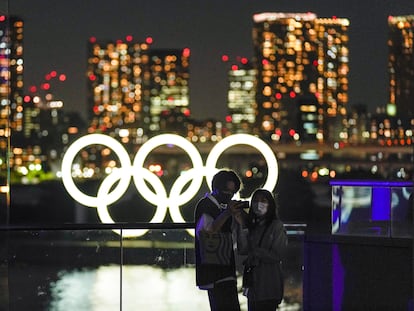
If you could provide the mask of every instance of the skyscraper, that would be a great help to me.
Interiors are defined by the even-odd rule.
[[[89,41],[87,78],[89,95],[88,100],[90,108],[89,125],[88,131],[92,133],[99,132],[113,136],[125,143],[136,143],[148,132],[150,121],[149,93],[144,94],[143,87],[150,84],[150,77],[143,74],[143,68],[148,67],[150,59],[148,52],[149,46],[152,41],[150,37],[144,42],[135,42],[131,36],[127,36],[125,40],[119,40],[115,42],[98,42],[93,36]]]
[[[228,74],[228,79],[229,85],[227,101],[228,115],[226,119],[227,126],[232,133],[251,133],[254,128],[256,108],[256,79],[257,71],[252,64],[247,58],[242,58],[236,63],[231,65]],[[227,57],[225,54],[223,61],[227,61]]]
[[[284,141],[292,139],[299,130],[300,99],[317,99],[317,130],[314,138],[319,141],[340,139],[339,134],[334,137],[330,137],[329,125],[332,119],[346,118],[346,104],[348,100],[348,52],[347,45],[348,41],[347,30],[349,23],[348,19],[328,18],[318,18],[314,13],[263,13],[254,15],[253,39],[257,70],[257,92],[256,96],[257,106],[256,126],[263,137]]]
[[[23,81],[24,64],[23,61],[23,20],[17,17],[1,15],[0,18],[0,99],[1,103],[0,108],[0,128],[1,148],[5,148],[5,140],[10,134],[10,130],[13,131],[13,140],[16,145],[23,145],[24,132]]]
[[[174,113],[181,113],[185,116],[190,116],[189,103],[189,65],[190,49],[185,48],[183,49],[151,49],[149,52],[149,66],[144,68],[144,76],[150,77],[148,86],[145,86],[145,90],[149,91],[150,109],[150,132],[158,132],[160,128],[160,116],[163,111],[174,111]]]
[[[387,113],[392,116],[396,115],[414,117],[414,28],[414,15],[407,15],[405,16],[389,16],[388,19],[389,32],[388,45],[389,50],[388,59],[389,87],[389,103],[387,107]]]
[[[98,42],[95,38],[91,38],[89,44],[88,79],[89,101],[91,108],[89,132],[103,132],[119,139],[124,143],[132,145],[143,142],[159,130],[160,115],[162,111],[179,107],[182,112],[188,114],[189,98],[189,63],[190,49],[181,49],[165,50],[151,49],[152,38],[148,38],[143,42],[135,42],[131,36],[127,36],[125,40],[121,40],[114,42]]]

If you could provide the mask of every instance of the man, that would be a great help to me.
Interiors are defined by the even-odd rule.
[[[212,192],[208,194],[198,202],[195,211],[196,233],[195,243],[196,259],[196,283],[199,288],[208,291],[210,306],[211,311],[240,311],[240,307],[238,297],[235,261],[233,249],[233,243],[226,243],[227,249],[219,248],[221,252],[230,253],[230,260],[227,264],[207,263],[202,259],[202,243],[200,243],[200,237],[204,232],[209,233],[223,233],[231,236],[233,220],[236,220],[242,217],[241,201],[232,201],[233,195],[239,191],[241,184],[239,177],[233,171],[227,170],[221,170],[213,177],[212,184]]]

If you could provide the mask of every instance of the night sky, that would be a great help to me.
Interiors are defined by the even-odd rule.
[[[153,48],[182,48],[187,47],[191,48],[190,69],[190,101],[192,116],[197,119],[215,118],[223,120],[226,113],[227,65],[221,61],[221,56],[226,53],[233,61],[239,56],[249,57],[253,56],[252,37],[252,14],[264,12],[313,12],[319,17],[329,17],[348,18],[350,22],[349,34],[350,40],[350,69],[349,104],[366,104],[371,112],[377,106],[384,106],[387,101],[387,15],[403,15],[414,14],[414,0],[233,0],[153,0],[149,1],[137,0],[8,0],[0,0],[0,10],[23,18],[25,22],[24,31],[25,89],[32,85],[40,85],[44,80],[44,75],[53,70],[67,75],[67,81],[52,84],[55,96],[64,101],[66,109],[80,111],[85,117],[87,112],[86,92],[87,42],[89,37],[94,36],[99,40],[109,40],[124,39],[128,34],[141,43],[148,35],[154,39]]]

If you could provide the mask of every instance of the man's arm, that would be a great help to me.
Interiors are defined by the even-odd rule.
[[[221,213],[219,215],[216,219],[207,214],[202,214],[199,221],[197,223],[196,228],[196,232],[197,236],[200,231],[205,231],[209,233],[215,233],[220,231],[222,227],[231,215],[230,209],[226,209]]]

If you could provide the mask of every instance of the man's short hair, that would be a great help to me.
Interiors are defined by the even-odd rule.
[[[227,185],[228,180],[229,181],[233,181],[235,183],[236,191],[238,191],[239,190],[241,185],[241,181],[237,174],[233,171],[229,170],[222,170],[217,173],[214,176],[212,180],[212,190],[225,190]]]

